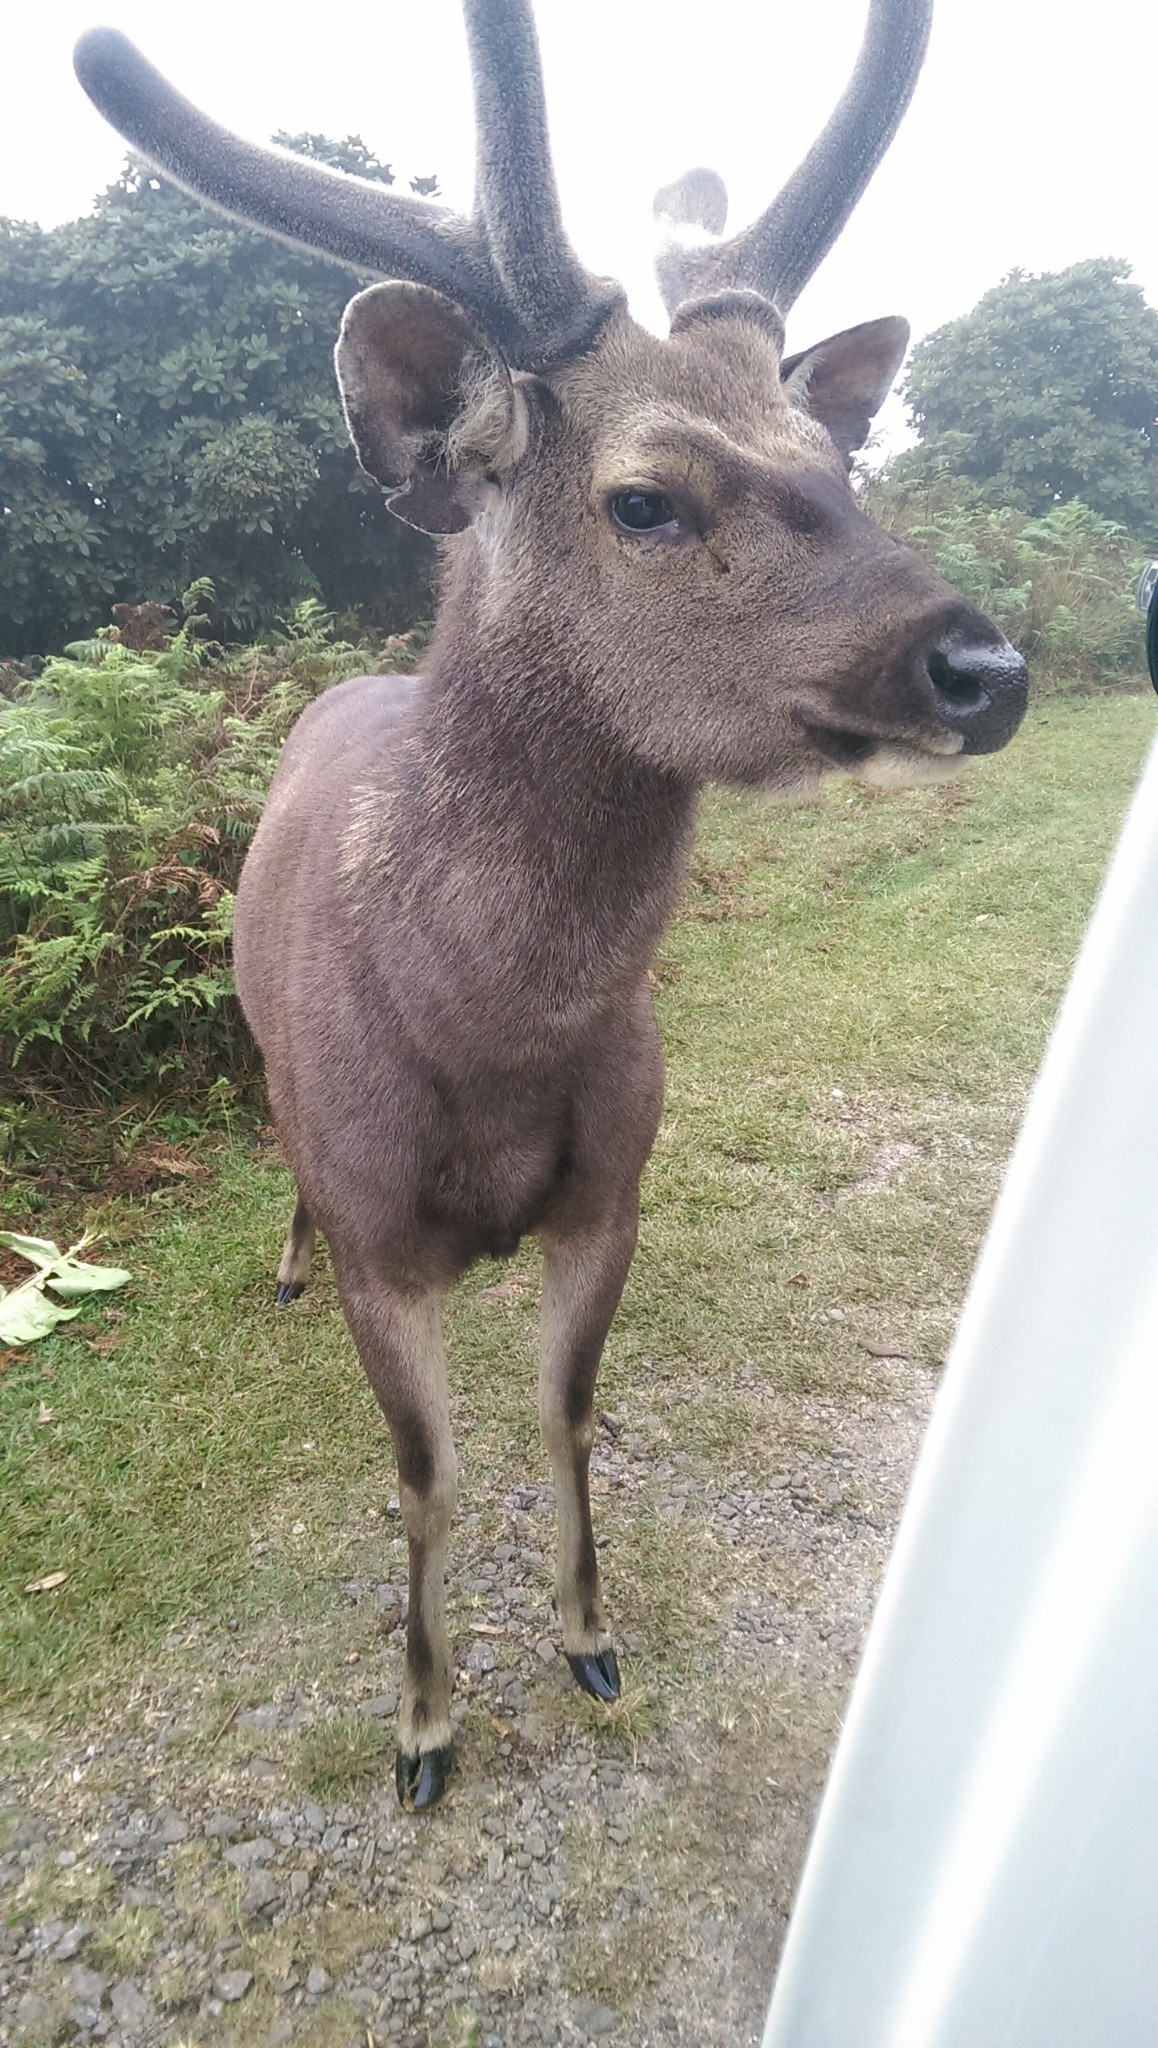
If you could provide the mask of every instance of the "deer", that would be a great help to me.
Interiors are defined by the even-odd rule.
[[[410,1592],[394,1774],[402,1807],[422,1812],[442,1798],[454,1760],[445,1571],[458,1479],[438,1300],[480,1256],[506,1257],[533,1234],[542,1252],[539,1418],[557,1499],[555,1598],[565,1654],[578,1685],[600,1702],[618,1697],[621,1677],[600,1583],[588,1488],[597,1365],[636,1248],[640,1179],[660,1124],[664,1064],[647,972],[682,885],[701,791],[712,781],[800,795],[840,769],[879,789],[937,781],[1011,740],[1026,707],[1026,664],[992,623],[859,508],[848,472],[908,347],[907,322],[880,317],[790,354],[784,318],[856,205],[909,103],[926,46],[932,0],[873,0],[851,80],[829,123],[761,218],[725,239],[727,193],[717,173],[699,168],[658,193],[659,275],[671,329],[662,339],[632,319],[621,286],[582,267],[560,219],[531,0],[463,0],[476,112],[476,196],[469,216],[235,137],[185,101],[116,30],[91,30],[76,47],[78,77],[100,110],[151,164],[212,206],[373,278],[347,306],[335,352],[338,381],[356,456],[401,519],[442,539],[441,594],[426,660],[417,677],[357,677],[332,686],[304,711],[287,741],[237,889],[234,952],[239,998],[264,1060],[272,1112],[298,1195],[275,1286],[281,1305],[302,1293],[319,1230],[327,1239],[345,1320],[394,1442]]]

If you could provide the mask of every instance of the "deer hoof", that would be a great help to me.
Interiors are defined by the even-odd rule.
[[[398,1797],[403,1809],[409,1812],[424,1811],[439,1802],[446,1787],[453,1761],[453,1747],[447,1746],[413,1756],[398,1750],[395,1761],[395,1778]]]
[[[275,1305],[279,1307],[286,1307],[301,1296],[305,1290],[305,1283],[296,1281],[284,1282],[279,1281],[276,1288]]]
[[[596,1654],[567,1654],[567,1660],[579,1687],[598,1701],[611,1701],[618,1697],[621,1689],[619,1672],[615,1652],[611,1648]]]

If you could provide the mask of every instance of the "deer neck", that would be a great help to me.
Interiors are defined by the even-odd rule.
[[[683,880],[699,789],[656,771],[616,748],[602,728],[591,694],[560,651],[488,633],[474,650],[459,627],[452,635],[437,636],[420,683],[413,724],[378,790],[375,908],[363,899],[392,967],[400,923],[406,927],[407,1001],[417,1024],[444,1039],[460,1017],[466,1030],[498,1045],[556,1044],[598,1027],[611,1005],[639,986]]]

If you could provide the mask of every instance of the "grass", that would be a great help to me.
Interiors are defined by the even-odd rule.
[[[300,1775],[303,1786],[316,1799],[342,1798],[378,1781],[382,1777],[388,1747],[384,1731],[368,1715],[338,1715],[305,1731],[301,1739],[300,1756]]]
[[[686,908],[666,937],[656,979],[669,1066],[666,1119],[645,1184],[640,1250],[607,1352],[600,1398],[709,1475],[783,1469],[801,1420],[793,1401],[873,1386],[850,1329],[897,1337],[919,1358],[941,1359],[1012,1134],[1154,721],[1150,698],[1053,698],[1033,714],[1016,746],[952,788],[878,798],[837,780],[811,808],[785,812],[755,797],[715,792],[706,803]],[[337,1653],[354,1654],[374,1627],[361,1610],[334,1613],[333,1586],[356,1575],[397,1580],[405,1555],[397,1519],[382,1511],[394,1484],[385,1431],[353,1358],[324,1256],[309,1294],[287,1315],[271,1312],[271,1281],[291,1202],[288,1178],[270,1153],[224,1152],[214,1178],[100,1212],[106,1255],[132,1267],[131,1289],[0,1369],[0,1612],[8,1698],[27,1713],[80,1719],[136,1670],[198,1649],[231,1621],[250,1632],[280,1619]],[[522,1476],[546,1478],[533,1408],[537,1264],[531,1247],[515,1261],[526,1291],[480,1300],[506,1269],[476,1269],[447,1304],[464,1504],[486,1536],[493,1490]],[[642,1632],[653,1671],[689,1655],[697,1622],[648,1505],[605,1500],[608,1597]],[[352,1722],[320,1731],[317,1772],[355,1770],[376,1732]],[[57,1590],[33,1594],[25,1586],[57,1570],[68,1574]],[[68,1237],[75,1214],[36,1221]],[[722,1549],[703,1582],[728,1569]]]

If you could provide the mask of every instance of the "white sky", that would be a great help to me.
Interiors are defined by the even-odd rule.
[[[791,315],[788,345],[798,348],[864,318],[902,312],[918,335],[966,310],[1010,268],[1055,269],[1092,254],[1125,256],[1152,303],[1158,304],[1158,10],[1151,0],[1100,0],[1098,7],[1067,8],[1050,0],[936,0],[931,50],[909,114],[850,225]],[[447,202],[469,207],[473,124],[458,0],[351,0],[307,14],[255,0],[204,0],[180,9],[150,0],[40,0],[0,33],[7,87],[0,137],[0,213],[51,224],[87,210],[95,193],[115,177],[124,151],[73,81],[69,51],[77,33],[101,19],[124,29],[177,85],[218,119],[261,141],[278,128],[360,136],[402,176],[437,172]],[[862,31],[866,0],[761,0],[663,0],[537,0],[556,163],[569,233],[587,264],[625,280],[640,318],[663,320],[650,283],[652,193],[692,163],[714,164],[729,184],[733,230],[764,206],[799,159],[842,91]]]

